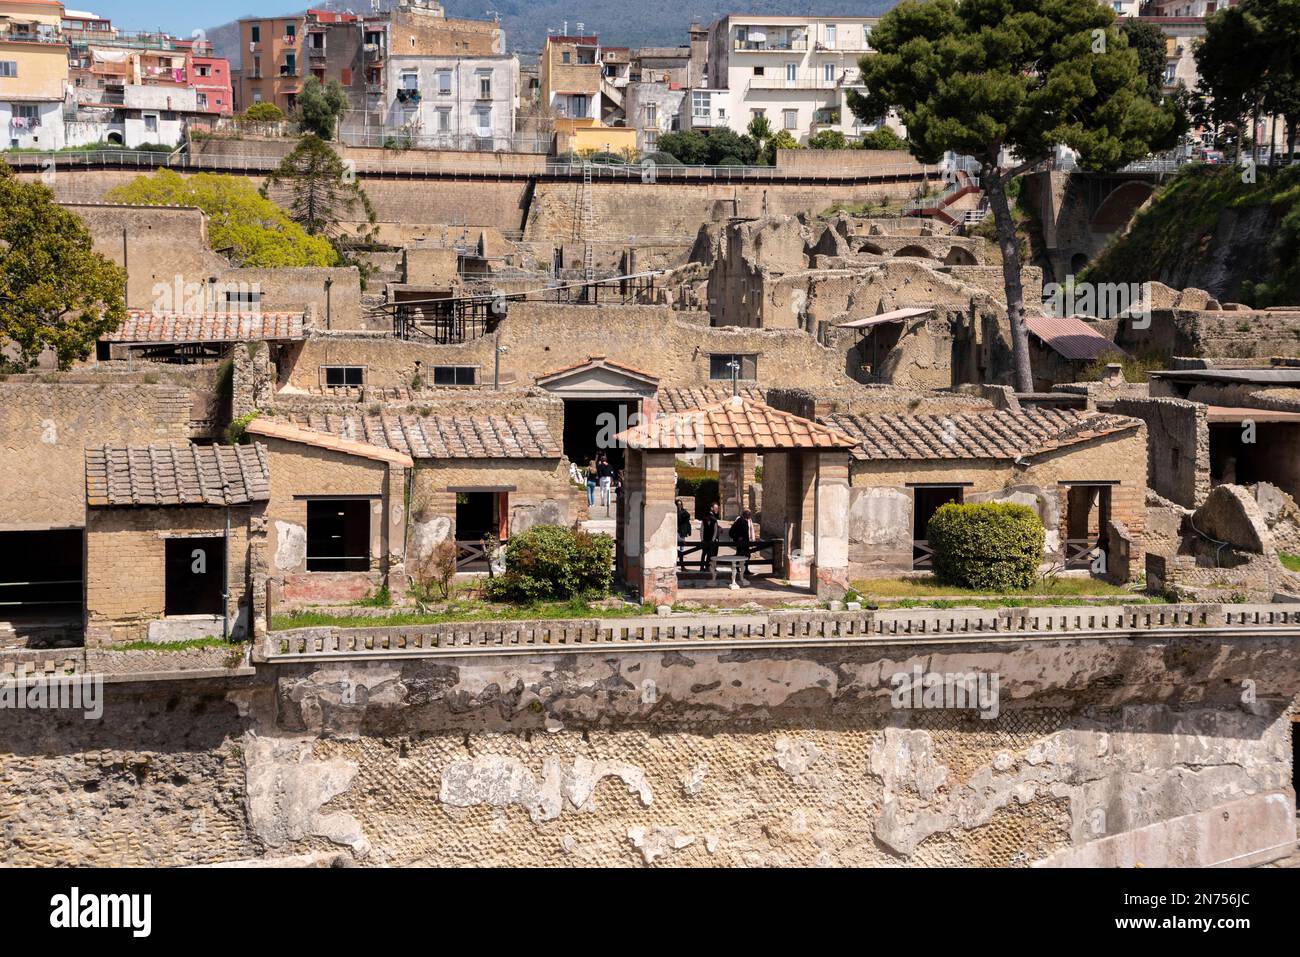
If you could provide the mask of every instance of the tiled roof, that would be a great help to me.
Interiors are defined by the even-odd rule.
[[[542,385],[578,372],[604,367],[654,383],[658,383],[658,378],[655,374],[608,358],[603,355],[590,356],[584,361],[540,374],[536,380],[537,384]]]
[[[358,416],[323,413],[309,413],[295,418],[296,424],[312,430],[380,448],[396,450],[417,459],[466,458],[560,458],[562,450],[552,437],[545,421],[539,417],[516,415],[406,415]]]
[[[658,450],[683,449],[776,451],[794,449],[847,449],[857,444],[855,440],[832,428],[739,396],[730,396],[722,401],[690,411],[660,416],[653,421],[622,432],[616,437],[632,448]]]
[[[1122,355],[1124,351],[1090,324],[1076,317],[1041,316],[1026,316],[1025,320],[1028,330],[1045,344],[1066,359],[1090,361],[1108,353]]]
[[[305,339],[303,313],[269,312],[211,315],[193,315],[132,311],[119,329],[101,337],[104,341],[136,343],[168,343]]]
[[[414,466],[411,458],[402,452],[358,441],[354,441],[324,432],[305,428],[284,419],[263,417],[254,419],[245,427],[248,433],[289,441],[327,450],[393,464],[408,468]]]
[[[265,447],[258,445],[189,445],[105,446],[87,449],[85,453],[86,498],[89,506],[218,506],[241,505],[269,499],[269,472]]]
[[[861,441],[852,454],[859,460],[1008,459],[1029,456],[1139,427],[1139,420],[1115,415],[1055,409],[1016,411],[992,411],[971,413],[908,415],[885,413],[865,415],[837,413],[827,416],[825,422]]]
[[[671,414],[696,409],[723,401],[732,396],[732,388],[728,386],[711,386],[688,388],[661,388],[656,395],[660,413]],[[738,393],[747,400],[761,402],[765,401],[765,391],[757,387],[743,387],[738,388]]]

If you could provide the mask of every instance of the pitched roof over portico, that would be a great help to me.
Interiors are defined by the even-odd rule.
[[[838,430],[738,395],[694,410],[663,416],[620,433],[616,438],[631,448],[643,450],[686,450],[775,452],[801,450],[831,451],[852,449],[858,441]]]
[[[537,385],[565,398],[587,398],[596,399],[642,397],[652,396],[658,389],[658,376],[603,356],[590,356],[587,360],[542,374],[535,379]]]

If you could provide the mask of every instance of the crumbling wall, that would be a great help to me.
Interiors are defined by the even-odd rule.
[[[1148,457],[1148,485],[1156,493],[1184,507],[1193,508],[1203,502],[1211,487],[1209,431],[1205,404],[1174,398],[1119,398],[1107,404],[1107,409],[1120,414],[1142,419],[1146,423],[1149,444]]]

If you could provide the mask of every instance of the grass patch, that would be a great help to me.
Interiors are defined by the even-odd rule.
[[[860,580],[852,583],[854,590],[865,599],[882,598],[969,597],[976,598],[990,598],[989,592],[941,584],[932,575],[918,578],[884,578]],[[1089,577],[1061,577],[1044,579],[1030,589],[1007,591],[1004,596],[1011,598],[1121,597],[1128,599],[1136,597],[1128,588]]]
[[[1284,552],[1280,552],[1279,557],[1283,567],[1290,571],[1296,572],[1300,572],[1300,555]]]
[[[390,590],[388,585],[384,585],[370,592],[364,597],[352,603],[354,606],[367,607],[392,607],[392,600]]]
[[[382,627],[482,621],[515,620],[558,620],[572,618],[624,618],[654,614],[655,608],[649,604],[611,608],[593,606],[581,599],[568,602],[550,602],[525,606],[487,604],[476,601],[458,601],[434,612],[400,611],[388,615],[368,616],[349,614],[344,608],[337,612],[316,610],[273,615],[270,628],[275,631],[311,627]]]
[[[146,640],[140,640],[119,644],[107,645],[95,650],[116,651],[151,651],[174,652],[205,648],[243,648],[243,644],[226,640],[218,636],[210,636],[202,638],[171,642],[154,642]]]
[[[893,601],[886,600],[879,603],[881,607],[892,609],[927,608],[938,609],[969,608],[973,607],[986,609],[999,608],[1076,606],[1082,604],[1079,600],[1080,596],[1037,596],[1015,597],[1009,595],[997,598],[967,599],[900,599]],[[1163,603],[1169,599],[1141,594],[1128,593],[1123,596],[1106,596],[1086,601],[1087,606]]]

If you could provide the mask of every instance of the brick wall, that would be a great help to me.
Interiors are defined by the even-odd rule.
[[[82,527],[85,518],[84,451],[87,446],[111,444],[185,443],[190,437],[191,397],[188,389],[178,385],[84,381],[45,381],[0,382],[0,452],[5,466],[0,469],[0,529]]]
[[[165,570],[166,541],[171,538],[216,537],[225,536],[226,509],[195,507],[142,508],[96,508],[86,511],[86,539],[85,601],[88,644],[142,639],[147,635],[150,622],[163,617],[166,605]],[[231,508],[231,534],[226,550],[230,590],[228,609],[237,634],[246,633],[250,582],[249,549],[251,521],[260,524],[261,508]]]
[[[1149,444],[1148,457],[1148,486],[1158,494],[1184,507],[1194,508],[1203,502],[1211,489],[1210,444],[1206,405],[1176,398],[1124,398],[1108,403],[1106,408],[1117,413],[1142,419],[1146,424]]]

